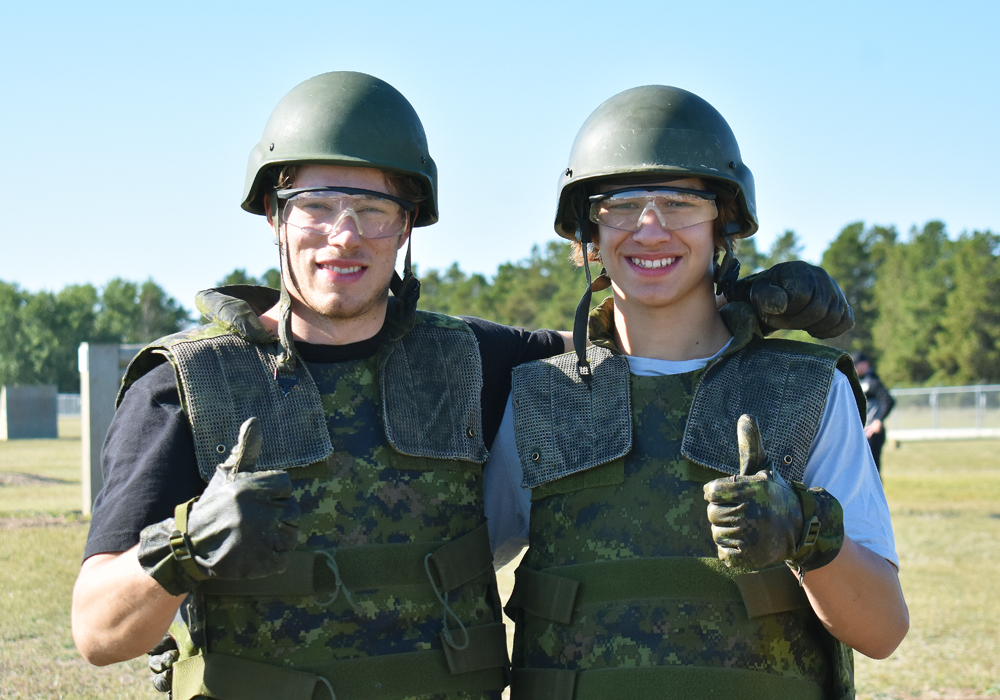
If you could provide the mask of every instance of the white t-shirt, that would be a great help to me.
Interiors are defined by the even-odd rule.
[[[845,535],[898,566],[892,527],[884,491],[867,442],[849,381],[841,372],[835,372],[820,425],[805,467],[804,482],[807,487],[823,487],[839,501],[844,511]],[[490,538],[498,567],[515,557],[527,543],[530,508],[530,489],[521,488],[522,472],[514,438],[512,404],[509,400],[484,473],[485,508],[489,524]],[[679,362],[628,356],[631,373],[637,376],[660,376],[687,373],[702,368],[727,348],[723,347],[714,357]]]

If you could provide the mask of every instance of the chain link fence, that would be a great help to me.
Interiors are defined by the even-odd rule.
[[[62,416],[71,417],[80,415],[81,411],[81,399],[80,394],[57,394],[57,415]]]
[[[1000,384],[954,387],[938,387],[890,390],[897,403],[887,420],[888,439],[898,442],[910,440],[1000,438]]]

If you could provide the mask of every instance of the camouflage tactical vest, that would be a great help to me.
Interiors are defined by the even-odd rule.
[[[143,352],[126,378],[126,386],[160,353],[173,364],[194,436],[200,472],[207,481],[234,444],[240,424],[252,414],[261,419],[264,446],[256,469],[287,469],[302,511],[297,548],[286,573],[261,579],[203,582],[186,603],[181,658],[173,670],[173,698],[301,699],[494,698],[505,685],[506,648],[482,502],[482,464],[487,457],[480,426],[481,367],[475,337],[465,323],[449,317],[418,312],[413,328],[368,359],[329,364],[315,377],[301,360],[296,365],[297,382],[286,397],[273,376],[280,347],[273,336],[252,338],[244,329],[216,324],[162,339]],[[247,327],[253,327],[250,306],[240,316]]]
[[[827,634],[784,564],[758,573],[727,568],[718,560],[707,517],[702,484],[736,470],[735,424],[744,411],[759,418],[767,454],[786,478],[799,480],[840,354],[806,345],[755,338],[746,310],[730,309],[727,319],[735,338],[723,357],[697,372],[663,377],[631,377],[626,358],[610,348],[611,331],[591,335],[596,345],[588,350],[595,373],[589,387],[577,376],[573,354],[522,366],[514,372],[515,432],[526,484],[533,489],[528,553],[520,565],[508,611],[516,623],[512,700],[605,700],[671,697],[846,698],[854,696],[851,652]],[[611,308],[598,309],[597,325],[606,321]],[[776,424],[774,415],[792,423]],[[702,445],[709,435],[716,444]]]

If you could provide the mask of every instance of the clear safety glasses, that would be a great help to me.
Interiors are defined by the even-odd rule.
[[[281,217],[284,222],[310,234],[327,236],[340,229],[347,217],[353,219],[359,235],[368,239],[375,239],[389,237],[403,233],[407,227],[410,213],[416,208],[413,203],[387,194],[363,189],[343,187],[318,187],[278,190],[277,197],[283,201]]]
[[[639,230],[648,212],[654,212],[662,228],[669,230],[676,230],[717,219],[718,212],[715,202],[716,194],[712,192],[662,186],[658,187],[635,187],[616,190],[590,197],[590,221],[618,230],[632,232]]]

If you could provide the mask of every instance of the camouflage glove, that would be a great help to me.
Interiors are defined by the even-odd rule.
[[[843,545],[844,533],[842,508],[834,497],[821,488],[808,489],[801,483],[788,484],[772,471],[763,450],[756,421],[750,415],[742,415],[738,421],[737,430],[740,458],[740,475],[713,480],[704,486],[709,521],[720,559],[728,565],[758,570],[783,560],[797,573],[801,582],[804,572],[824,566],[833,560]]]
[[[149,653],[148,667],[153,674],[153,686],[160,693],[170,693],[172,685],[172,666],[177,660],[179,656],[177,641],[168,633]]]
[[[288,553],[296,544],[300,509],[291,498],[291,478],[283,471],[251,472],[261,450],[261,434],[258,419],[250,418],[241,427],[237,444],[229,458],[221,464],[201,496],[177,507],[174,517],[145,528],[141,534],[138,558],[144,570],[174,596],[193,590],[196,582],[210,578],[231,579],[258,578],[282,572],[288,565]]]
[[[854,314],[837,282],[823,269],[802,261],[783,262],[737,281],[730,288],[727,294],[728,301],[743,301],[751,304],[760,322],[762,332],[766,335],[777,329],[803,329],[815,338],[832,338],[843,334],[854,327]]]

